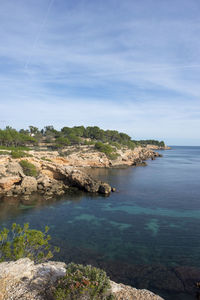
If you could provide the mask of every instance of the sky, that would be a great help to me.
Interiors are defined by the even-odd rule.
[[[200,145],[200,0],[194,0],[74,0],[0,0],[0,129],[8,125],[17,129],[26,128],[31,125],[41,128],[47,125],[52,125],[57,129],[67,126],[98,126],[104,129],[114,129],[128,134],[134,139],[154,139],[163,140],[169,145]]]

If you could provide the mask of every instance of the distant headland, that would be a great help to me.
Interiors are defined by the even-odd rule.
[[[0,132],[0,162],[1,166],[0,175],[0,197],[15,197],[22,196],[28,199],[31,194],[38,193],[47,198],[53,197],[55,195],[62,195],[67,190],[72,187],[95,193],[109,194],[111,191],[115,191],[115,188],[106,183],[96,180],[89,175],[87,169],[92,167],[107,168],[130,166],[146,166],[145,160],[149,159],[153,160],[161,155],[154,150],[169,149],[163,141],[151,140],[132,140],[130,136],[125,133],[119,132],[115,130],[103,130],[96,126],[90,127],[78,126],[72,127],[64,127],[59,131],[52,126],[47,126],[40,130],[36,127],[30,125],[28,130],[22,129],[18,131],[8,126]]]

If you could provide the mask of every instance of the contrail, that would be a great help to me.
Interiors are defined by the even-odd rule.
[[[32,49],[31,53],[28,58],[24,66],[24,69],[27,70],[30,63],[31,59],[33,55],[34,50],[35,50],[39,40],[44,27],[46,24],[48,16],[50,12],[52,6],[54,2],[54,0],[50,0],[46,13],[40,27],[38,32],[35,38]]]

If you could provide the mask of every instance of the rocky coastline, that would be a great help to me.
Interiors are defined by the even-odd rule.
[[[61,262],[54,262],[52,261],[40,264],[34,264],[34,262],[27,258],[26,258],[13,262],[4,262],[0,264],[0,300],[8,300],[12,299],[19,300],[51,300],[53,299],[49,291],[55,284],[58,279],[65,275],[66,271],[66,264]],[[144,289],[140,290],[126,285],[120,284],[110,281],[111,288],[111,292],[114,296],[116,300],[164,300],[161,297],[149,291]],[[86,300],[88,298],[83,298]]]
[[[92,168],[115,168],[133,166],[144,166],[148,165],[144,162],[148,159],[154,160],[156,158],[161,156],[159,153],[154,151],[157,148],[145,147],[138,147],[133,150],[127,149],[118,151],[118,157],[114,160],[109,159],[104,153],[94,151],[90,146],[83,146],[75,149],[69,149],[72,153],[66,156],[62,155],[56,151],[29,151],[30,157],[15,159],[6,154],[0,156],[0,198],[5,197],[21,197],[28,199],[30,195],[37,193],[41,195],[45,198],[50,198],[56,195],[62,195],[69,189],[73,187],[92,193],[98,193],[108,195],[111,191],[115,191],[115,188],[110,186],[108,183],[102,182],[91,177],[85,169]],[[36,167],[37,171],[37,176],[26,176],[19,162],[24,159]]]

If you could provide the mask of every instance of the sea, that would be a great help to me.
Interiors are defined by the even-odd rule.
[[[172,146],[170,150],[158,151],[164,156],[152,161],[148,159],[146,167],[131,167],[114,169],[98,168],[87,170],[92,177],[109,183],[116,191],[109,196],[95,195],[76,190],[71,190],[64,195],[50,200],[44,200],[36,196],[32,200],[28,201],[13,198],[0,200],[0,228],[9,227],[14,222],[21,224],[28,222],[31,228],[43,230],[46,224],[50,227],[51,243],[61,248],[60,253],[56,254],[53,260],[86,264],[90,264],[104,269],[112,280],[133,286],[142,289],[147,289],[156,293],[167,300],[191,300],[197,299],[198,290],[196,284],[200,279],[200,147],[184,147]]]

